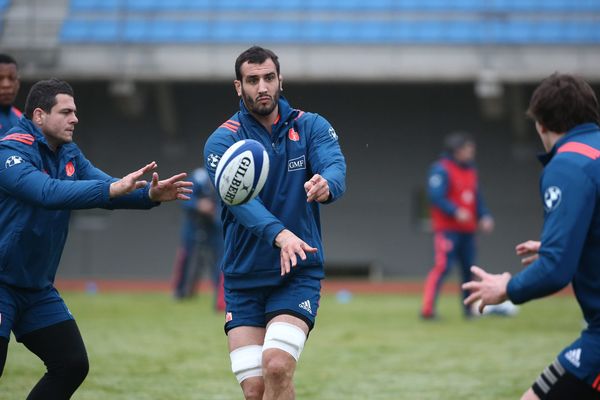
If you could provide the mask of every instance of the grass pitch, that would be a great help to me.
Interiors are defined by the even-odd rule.
[[[535,301],[522,307],[519,314],[512,318],[488,316],[467,321],[461,317],[458,297],[449,295],[440,298],[441,321],[425,322],[418,319],[420,296],[400,295],[354,295],[349,302],[339,303],[335,295],[325,295],[322,299],[316,328],[312,333],[300,360],[295,378],[297,399],[339,400],[344,399],[377,400],[430,399],[461,400],[467,398],[496,399],[516,399],[528,388],[543,368],[551,362],[559,351],[577,337],[582,327],[582,318],[574,299],[568,295]],[[121,293],[103,293],[93,294],[65,292],[63,296],[77,320],[88,349],[91,367],[88,377],[72,399],[81,400],[165,400],[196,399],[201,400],[242,399],[241,391],[230,369],[222,315],[212,312],[209,294],[186,302],[176,302],[164,293],[125,294]],[[6,367],[0,382],[0,399],[23,399],[45,370],[41,362],[12,337]]]

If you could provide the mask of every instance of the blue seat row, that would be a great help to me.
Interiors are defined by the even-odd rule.
[[[473,12],[560,11],[569,12],[600,11],[600,0],[594,0],[367,0],[252,0],[106,0],[71,0],[70,7],[71,12],[88,11],[129,11],[133,12],[188,11],[246,11],[250,10],[295,11],[381,11],[386,12],[409,11],[469,11]]]
[[[374,21],[284,20],[240,21],[235,19],[201,20],[130,19],[116,20],[111,19],[95,20],[72,18],[65,21],[60,36],[62,43],[102,42],[151,43],[218,43],[257,42],[284,43],[377,44],[435,43],[450,44],[600,44],[600,21],[590,20],[528,20],[524,19],[504,20],[498,19],[486,21],[474,20],[414,20]]]
[[[0,0],[0,13],[5,11],[8,7],[10,4],[10,0]]]

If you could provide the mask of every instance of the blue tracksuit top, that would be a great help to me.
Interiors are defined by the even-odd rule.
[[[568,132],[558,141],[550,152],[539,158],[545,166],[540,182],[540,191],[544,208],[544,222],[538,260],[512,278],[508,285],[508,297],[517,304],[554,293],[572,282],[575,294],[582,310],[590,331],[598,331],[600,326],[600,203],[598,199],[600,194],[600,129],[596,124],[588,123],[577,126]]]
[[[18,121],[21,119],[22,115],[21,111],[16,108],[17,107],[11,106],[6,107],[0,107],[0,136],[1,136],[8,132],[12,127],[17,125]]]
[[[449,173],[441,161],[436,161],[431,167],[429,171],[427,193],[430,202],[449,216],[453,216],[457,209],[456,204],[447,198],[448,189],[450,185]],[[483,198],[481,188],[477,187],[476,198],[477,220],[485,216],[492,216]],[[444,153],[440,160],[446,159],[465,169],[476,169],[475,163],[461,164],[448,154]]]
[[[225,245],[222,267],[225,277],[225,283],[228,288],[245,288],[278,285],[284,278],[280,276],[280,249],[274,245],[274,238],[284,229],[288,229],[308,244],[318,249],[318,253],[308,254],[304,262],[298,256],[298,264],[291,272],[305,274],[318,278],[324,278],[324,259],[320,221],[320,205],[316,202],[307,203],[304,183],[315,174],[319,174],[328,181],[331,196],[328,202],[336,201],[345,191],[346,164],[338,142],[338,137],[332,126],[320,115],[293,109],[283,97],[279,99],[279,118],[273,126],[271,134],[252,116],[240,100],[240,110],[218,128],[207,140],[204,150],[205,165],[214,184],[216,166],[222,154],[234,143],[243,139],[255,139],[263,144],[270,158],[270,170],[264,187],[256,198],[247,203],[236,206],[224,206],[221,218],[223,222]]]
[[[43,289],[53,284],[68,232],[70,210],[100,207],[109,209],[124,208],[150,208],[158,204],[148,198],[149,185],[125,196],[109,199],[109,185],[116,180],[92,165],[84,156],[75,143],[61,145],[54,154],[41,131],[25,116],[0,141],[0,283],[26,289]]]

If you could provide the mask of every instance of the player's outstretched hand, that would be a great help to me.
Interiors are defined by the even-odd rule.
[[[330,192],[327,180],[318,174],[315,174],[309,181],[305,182],[304,186],[307,196],[307,202],[317,201],[321,203],[327,201],[330,195]]]
[[[515,249],[517,256],[520,256],[522,265],[526,266],[529,265],[539,258],[539,254],[538,253],[541,246],[541,242],[539,241],[528,240],[528,241],[518,244]]]
[[[310,246],[299,238],[293,233],[285,228],[275,237],[275,243],[280,249],[281,277],[290,272],[291,268],[297,266],[297,254],[302,260],[306,260],[306,253],[316,253],[318,249]]]
[[[470,222],[473,218],[473,216],[471,212],[467,209],[462,207],[458,207],[455,212],[454,216],[458,223],[466,223]]]
[[[495,225],[494,218],[488,215],[483,217],[479,220],[479,227],[483,233],[488,234],[492,233],[494,229]]]
[[[188,200],[191,198],[187,195],[192,193],[192,189],[189,188],[193,186],[193,182],[186,181],[182,180],[188,175],[185,173],[180,173],[164,180],[159,180],[159,176],[158,173],[154,172],[152,178],[151,186],[149,192],[149,196],[152,201],[161,202],[176,200]]]
[[[138,170],[131,173],[127,175],[118,181],[114,182],[110,185],[109,196],[111,198],[113,198],[125,195],[135,190],[145,186],[148,183],[144,180],[139,180],[144,174],[153,170],[157,167],[157,163],[153,160],[152,162],[143,167]]]
[[[481,299],[478,312],[482,313],[486,305],[499,304],[507,300],[507,284],[511,278],[511,274],[507,272],[500,274],[490,274],[478,266],[472,266],[471,271],[477,280],[474,280],[463,284],[461,289],[470,291],[470,295],[464,300],[464,305],[470,305]]]

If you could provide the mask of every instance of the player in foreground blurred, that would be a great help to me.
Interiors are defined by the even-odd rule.
[[[31,88],[26,101],[25,116],[0,141],[0,376],[5,365],[11,329],[17,339],[45,363],[47,371],[30,393],[27,399],[68,400],[85,378],[88,371],[87,353],[75,320],[54,286],[54,279],[67,236],[70,210],[100,207],[109,209],[126,208],[149,209],[164,201],[189,199],[191,182],[182,181],[187,174],[182,173],[165,180],[159,180],[158,174],[154,172],[150,185],[139,178],[158,167],[152,162],[120,179],[113,178],[93,166],[72,141],[75,126],[78,121],[73,91],[67,82],[52,79],[38,82]]]
[[[14,103],[20,87],[20,83],[17,64],[14,58],[6,54],[0,54],[0,137],[17,124],[22,115],[21,111],[14,106]]]
[[[205,164],[213,181],[216,167],[221,155],[236,141],[249,138],[261,142],[267,150],[270,160],[270,171],[265,185],[258,197],[245,204],[225,208],[222,216],[225,238],[225,252],[222,265],[225,280],[226,324],[232,369],[247,399],[295,399],[293,375],[309,331],[313,328],[320,298],[320,282],[324,275],[324,261],[320,223],[320,205],[336,201],[345,191],[345,163],[334,128],[321,116],[291,108],[287,100],[281,96],[282,82],[278,57],[271,51],[255,46],[245,51],[237,58],[235,88],[240,99],[240,110],[211,135],[204,148]]]
[[[480,309],[509,299],[518,304],[557,292],[571,282],[576,296],[588,325],[577,340],[563,350],[554,362],[542,372],[533,385],[523,396],[523,400],[552,399],[600,399],[600,199],[600,113],[597,98],[592,88],[579,77],[556,73],[545,79],[533,93],[527,113],[535,122],[536,129],[547,152],[539,158],[545,167],[541,179],[540,192],[545,213],[541,241],[527,241],[516,246],[516,252],[527,267],[513,277],[507,272],[497,275],[488,273],[476,266],[471,269],[477,280],[462,285],[472,293],[465,301],[466,306],[481,299]]]
[[[181,231],[181,241],[176,256],[174,268],[173,296],[177,299],[186,299],[195,295],[202,268],[207,266],[214,289],[214,309],[222,312],[225,308],[224,301],[223,281],[220,265],[223,249],[223,237],[220,216],[221,209],[218,195],[211,181],[205,168],[201,167],[194,170],[190,178],[194,185],[192,194],[190,199],[182,203],[184,218]],[[193,264],[194,256],[197,260]]]
[[[428,196],[431,203],[431,217],[434,235],[434,265],[426,278],[420,315],[424,319],[436,319],[436,302],[444,280],[456,261],[460,262],[462,281],[467,283],[471,278],[470,268],[474,263],[476,252],[476,232],[479,227],[483,232],[490,233],[494,226],[494,221],[483,200],[476,169],[474,164],[476,151],[475,142],[467,133],[455,132],[447,136],[444,141],[445,150],[441,158],[430,169],[428,181]],[[470,307],[464,306],[464,316],[471,316]],[[464,291],[463,298],[467,298],[468,292]]]

